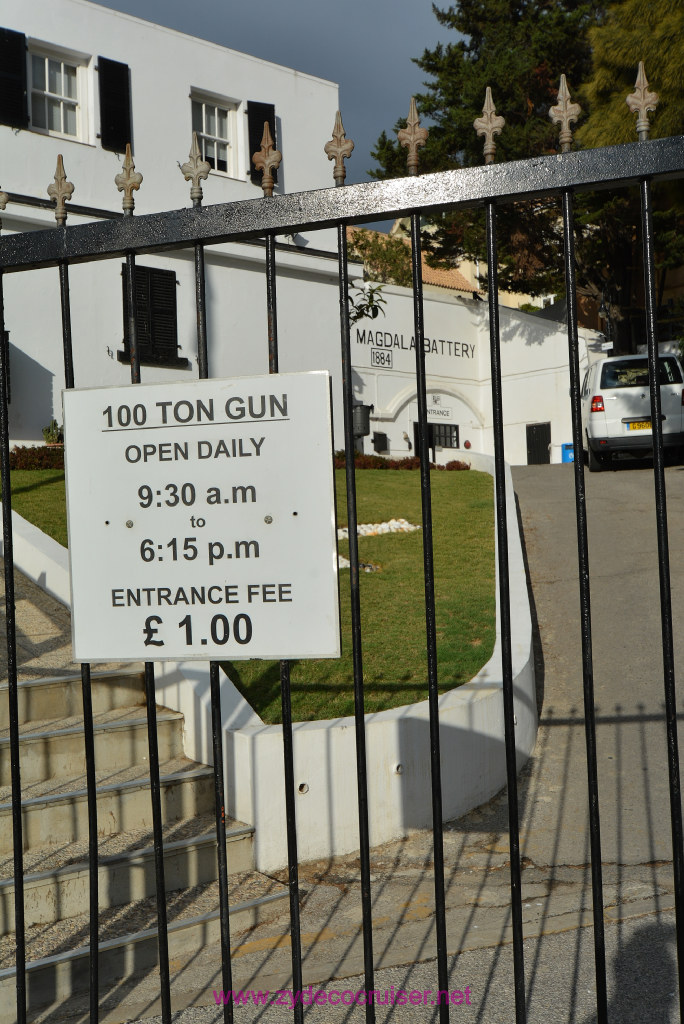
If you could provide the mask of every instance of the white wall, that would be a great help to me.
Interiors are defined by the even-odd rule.
[[[121,156],[102,149],[96,136],[99,124],[97,57],[101,56],[130,65],[133,142],[136,167],[144,176],[144,184],[136,195],[136,212],[147,213],[189,205],[189,188],[176,164],[186,161],[191,142],[190,90],[198,90],[238,103],[238,166],[235,178],[214,171],[203,185],[207,204],[260,196],[262,191],[248,180],[252,154],[248,152],[245,109],[249,100],[274,104],[280,130],[278,144],[284,157],[278,189],[292,193],[333,184],[332,170],[322,147],[331,136],[338,103],[338,85],[82,0],[0,0],[0,26],[25,33],[29,41],[73,52],[86,60],[89,124],[87,141],[78,141],[0,126],[1,179],[4,190],[43,197],[53,176],[58,152],[63,154],[67,175],[76,187],[73,202],[113,210],[121,209],[121,196],[112,179],[120,171]]]
[[[203,185],[205,204],[261,197],[261,187],[250,182],[246,108],[249,101],[274,103],[283,161],[276,191],[297,191],[332,186],[332,166],[322,148],[331,135],[338,103],[338,85],[80,0],[36,0],[23,4],[0,0],[0,25],[25,34],[29,47],[44,46],[76,55],[85,62],[81,93],[88,116],[84,139],[75,140],[0,125],[0,182],[6,191],[44,200],[54,174],[58,152],[62,154],[68,178],[75,186],[73,204],[120,212],[122,196],[113,182],[123,163],[121,155],[103,150],[98,140],[99,114],[97,59],[100,55],[129,64],[135,164],[145,179],[135,195],[136,214],[190,206],[190,188],[177,165],[187,159],[191,141],[191,89],[237,102],[237,168],[233,176],[212,171]],[[41,441],[41,430],[53,416],[61,422],[61,390],[64,385],[58,271],[49,268],[5,277],[5,322],[10,334],[11,394],[10,431],[13,444]],[[267,371],[264,251],[249,245],[206,249],[210,371],[221,376]],[[115,356],[123,347],[121,260],[70,267],[71,305],[76,387],[123,384],[130,380],[130,369]],[[329,347],[324,325],[338,318],[335,264],[288,254],[279,258],[279,310],[283,369],[327,367],[339,382],[339,344]],[[196,378],[196,322],[192,251],[161,257],[139,257],[140,264],[176,271],[180,355],[190,359],[189,370],[142,367],[144,382]],[[10,202],[2,218],[3,232],[53,228],[53,211]],[[298,243],[328,248],[335,238],[331,231],[298,238]],[[70,212],[68,224],[78,224],[89,218]],[[309,287],[315,284],[332,282],[333,287]]]
[[[64,381],[58,273],[53,267],[28,273],[7,275],[4,282],[5,322],[9,331],[12,399],[9,409],[11,442],[21,444],[41,440],[41,429],[54,416],[62,423],[61,396]],[[206,251],[206,273],[209,367],[213,376],[241,376],[269,372],[263,247],[241,245]],[[343,446],[337,260],[279,252],[277,289],[280,366],[281,371],[327,369],[332,374],[337,446]],[[70,267],[72,334],[76,387],[123,385],[130,383],[130,366],[116,357],[123,348],[121,259]],[[187,251],[167,256],[139,256],[139,265],[172,269],[176,274],[179,354],[191,360],[188,370],[143,366],[140,373],[144,383],[197,379],[196,317],[193,254]]]

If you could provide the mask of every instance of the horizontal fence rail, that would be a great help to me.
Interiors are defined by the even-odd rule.
[[[419,209],[425,214],[448,205],[476,206],[488,200],[511,202],[563,193],[564,188],[579,191],[635,185],[645,178],[682,178],[681,158],[684,136],[592,150],[390,180],[252,200],[77,225],[65,230],[53,229],[7,236],[0,241],[0,265],[7,272],[53,265],[62,260],[77,263],[125,255],[129,251],[148,253],[193,247],[197,242],[212,244],[253,238],[265,235],[336,226],[341,219],[350,224],[387,217],[404,217]]]

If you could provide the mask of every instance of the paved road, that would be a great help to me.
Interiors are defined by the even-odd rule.
[[[592,595],[605,919],[611,1022],[679,1021],[673,948],[673,900],[656,549],[652,475],[644,465],[587,477]],[[539,684],[543,700],[538,743],[519,781],[528,1021],[593,1024],[595,1003],[576,549],[572,466],[516,468],[514,477],[524,529],[541,642]],[[453,1008],[452,1021],[513,1022],[514,1015],[505,794],[453,824],[446,832],[447,920],[452,987],[471,990],[471,1003]],[[377,989],[436,989],[429,836],[415,835],[405,843],[388,845],[372,855]],[[338,863],[304,867],[301,878],[308,893],[302,912],[305,984],[346,977],[345,989],[362,988],[358,865],[347,857]],[[288,934],[266,926],[238,939],[233,967],[235,988],[279,989],[290,984]],[[667,472],[675,625],[683,621],[684,569],[680,556],[684,516],[684,471],[674,467]],[[174,1009],[195,1001],[213,1002],[210,990],[218,984],[216,951],[175,965]],[[128,995],[126,1020],[149,1018],[157,1011],[157,982],[150,979]],[[435,1007],[378,1007],[378,1021],[435,1020]],[[330,1022],[363,1020],[362,1008],[311,1007],[305,1018]],[[236,1020],[290,1021],[293,1012],[272,1005],[267,1009],[236,1008]],[[222,1019],[211,1006],[184,1011],[184,1024]],[[103,1019],[121,1020],[123,988],[113,1000],[105,1000]],[[682,641],[676,632],[676,652],[681,665]]]

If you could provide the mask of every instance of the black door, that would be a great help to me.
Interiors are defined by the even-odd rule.
[[[551,424],[547,422],[548,423],[528,424],[526,428],[527,436],[527,464],[550,464]]]
[[[433,427],[431,423],[427,423],[429,457],[431,462],[435,462],[435,444]],[[413,455],[419,456],[419,439],[418,430],[419,424],[415,420],[413,425],[414,441]]]

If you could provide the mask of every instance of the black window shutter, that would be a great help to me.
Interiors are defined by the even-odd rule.
[[[278,149],[278,141],[276,131],[275,105],[251,101],[248,104],[248,130],[250,174],[251,181],[255,184],[260,184],[262,177],[262,171],[255,168],[252,162],[252,156],[260,150],[264,127],[264,123],[268,121],[275,148]],[[277,173],[274,169],[272,173],[275,182],[277,183]]]
[[[127,143],[132,143],[131,107],[130,100],[130,78],[128,65],[99,56],[98,60],[100,111],[100,131],[101,145],[103,149],[119,153],[125,152]]]
[[[24,34],[0,27],[0,123],[18,128],[28,128],[29,124],[27,100],[27,67],[26,40]]]
[[[135,265],[135,295],[137,340],[140,363],[161,365],[184,368],[190,365],[188,359],[178,355],[177,324],[176,277],[175,272]],[[126,362],[130,359],[130,341],[128,325],[127,268],[125,263],[122,267],[124,348],[118,355],[119,361]]]
[[[174,272],[155,269],[149,269],[149,301],[151,332],[151,344],[156,357],[165,361],[177,359],[177,323],[176,300],[176,277]]]

